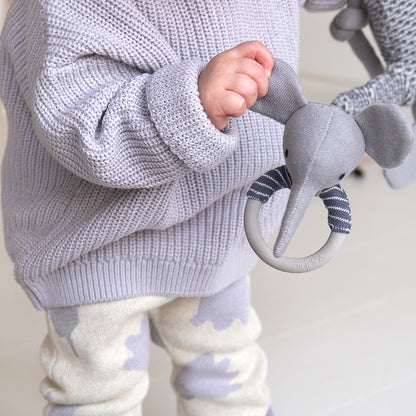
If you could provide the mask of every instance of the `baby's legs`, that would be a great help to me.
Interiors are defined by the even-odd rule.
[[[255,342],[260,332],[260,326],[257,316],[250,306],[248,279],[242,279],[218,294],[203,298],[138,297],[133,299],[56,309],[48,311],[48,334],[41,348],[41,361],[47,376],[41,386],[42,393],[49,402],[44,415],[55,416],[142,416],[141,406],[148,389],[149,316],[152,339],[167,350],[173,361],[172,383],[178,396],[178,415],[183,416],[273,416],[269,406],[269,393],[265,384],[266,360],[263,352]]]
[[[147,310],[155,308],[173,299],[166,297],[139,297],[139,298],[50,310],[47,314],[48,322],[48,334],[41,348],[41,363],[47,375],[41,386],[41,392],[50,403],[43,414],[51,416],[141,416],[141,404],[148,390],[148,374],[149,336]]]
[[[249,284],[248,279],[241,279],[218,294],[203,298],[178,298],[149,313],[152,337],[154,341],[165,348],[171,356],[173,361],[172,382],[178,397],[178,415],[185,416],[272,416],[268,389],[265,384],[266,372],[266,360],[263,352],[256,342],[260,332],[260,324],[256,314],[250,306]]]

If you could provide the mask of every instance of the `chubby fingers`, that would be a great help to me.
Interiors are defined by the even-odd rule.
[[[225,122],[224,128],[228,121],[228,117],[238,117],[244,114],[247,109],[247,103],[245,98],[240,94],[236,92],[232,91],[227,91],[223,98],[221,105],[221,111],[219,115],[224,123]]]
[[[240,44],[229,50],[229,52],[237,58],[247,58],[253,60],[257,62],[263,67],[265,72],[269,77],[274,65],[274,59],[272,54],[268,48],[259,41],[248,41]]]
[[[224,83],[225,90],[224,97],[222,101],[222,107],[224,111],[224,115],[235,117],[241,116],[244,112],[254,104],[260,95],[259,91],[260,89],[264,95],[267,91],[267,84],[265,85],[259,81],[244,73],[235,73]],[[230,103],[236,103],[236,109],[234,112]],[[230,100],[228,96],[235,96],[236,94],[239,98],[238,99],[234,98]]]
[[[256,61],[248,58],[244,58],[239,60],[234,64],[236,65],[235,72],[236,76],[241,75],[251,79],[255,83],[257,96],[260,98],[267,94],[268,88],[268,82],[270,74],[265,70],[263,66]]]
[[[256,102],[257,98],[265,96],[268,90],[268,80],[275,61],[271,53],[262,43],[255,41],[245,42],[215,56],[201,73],[198,82],[201,101],[208,116],[215,126],[220,130],[227,125],[229,117],[239,117]]]
[[[257,99],[266,95],[268,91],[268,81],[274,65],[274,59],[272,54],[267,47],[260,42],[256,41],[249,41],[240,44],[230,50],[225,52],[230,60],[229,64],[231,72],[227,79],[224,80],[225,93],[221,102],[221,112],[223,116],[223,121],[229,116],[234,117],[238,117],[242,115],[255,103]]]

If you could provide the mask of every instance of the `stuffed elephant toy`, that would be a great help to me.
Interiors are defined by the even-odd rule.
[[[366,151],[381,167],[390,168],[398,166],[403,162],[413,147],[414,136],[409,123],[399,107],[389,104],[377,104],[369,106],[354,116],[347,113],[338,106],[307,102],[296,74],[290,66],[279,59],[275,59],[275,64],[269,82],[269,90],[266,96],[257,100],[251,110],[272,118],[285,125],[283,144],[286,165],[268,172],[257,180],[249,189],[245,215],[246,232],[249,242],[256,253],[271,266],[289,272],[305,272],[321,266],[338,250],[343,236],[349,232],[351,223],[348,198],[338,183],[356,167]],[[324,248],[304,260],[287,258],[283,256],[312,199],[316,195],[322,198],[328,210],[328,221],[332,232]],[[266,245],[259,232],[258,217],[261,204],[266,203],[274,192],[285,187],[291,190],[279,233],[273,251]]]
[[[371,78],[368,83],[341,94],[332,103],[341,107],[350,114],[357,114],[369,105],[376,103],[389,103],[407,106],[413,105],[413,113],[416,118],[416,50],[416,2],[412,0],[343,0],[307,0],[305,4],[306,9],[313,11],[335,10],[347,6],[337,14],[331,25],[331,32],[334,38],[341,41],[348,41],[355,53],[365,66]],[[395,169],[388,169],[384,171],[387,180],[391,187],[398,189],[408,186],[416,179],[416,147],[404,164]],[[369,24],[384,61],[385,66],[381,61],[364,35],[362,29]],[[416,122],[413,127],[416,134]]]

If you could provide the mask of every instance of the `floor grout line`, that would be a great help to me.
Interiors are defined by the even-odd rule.
[[[391,388],[398,387],[410,381],[416,381],[416,373],[413,373],[408,376],[385,385],[382,387],[374,389],[368,392],[355,397],[352,399],[343,402],[329,408],[323,411],[324,412],[315,413],[311,416],[327,416],[334,411],[339,410],[348,406],[352,404],[358,403],[366,399],[376,396],[380,393],[390,390]]]
[[[411,289],[407,288],[407,289],[400,290],[390,294],[364,303],[352,308],[315,321],[311,323],[305,324],[293,329],[286,330],[278,334],[273,334],[261,336],[262,341],[272,338],[275,340],[279,340],[288,339],[298,335],[300,333],[312,329],[321,328],[340,319],[345,319],[365,311],[374,310],[383,305],[393,300],[409,294],[410,292],[414,292],[414,298],[416,298],[416,289]]]

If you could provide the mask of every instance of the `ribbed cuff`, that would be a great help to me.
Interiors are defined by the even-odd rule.
[[[74,262],[46,276],[38,278],[35,282],[25,281],[17,276],[17,280],[21,285],[36,308],[40,310],[109,301],[140,296],[151,295],[182,297],[208,296],[218,292],[245,275],[254,267],[257,258],[244,240],[243,246],[237,245],[223,264],[207,264],[185,263],[163,260],[155,258],[149,259],[117,259],[107,262],[90,262],[82,263]]]
[[[211,123],[200,101],[197,81],[200,73],[205,65],[196,60],[192,60],[164,67],[156,72],[150,77],[146,90],[148,107],[153,121],[161,137],[170,148],[172,152],[182,160],[190,169],[200,172],[206,172],[213,169],[226,159],[236,148],[239,139],[235,119],[231,121],[224,130],[220,131]]]
[[[213,279],[209,279],[209,276],[215,275],[215,265],[184,264],[153,259],[115,260],[109,262],[95,263],[72,263],[38,280],[33,284],[20,282],[34,305],[37,309],[46,309],[107,301],[124,298],[128,298],[145,295],[168,295],[175,296],[191,294],[195,296],[212,290]]]

